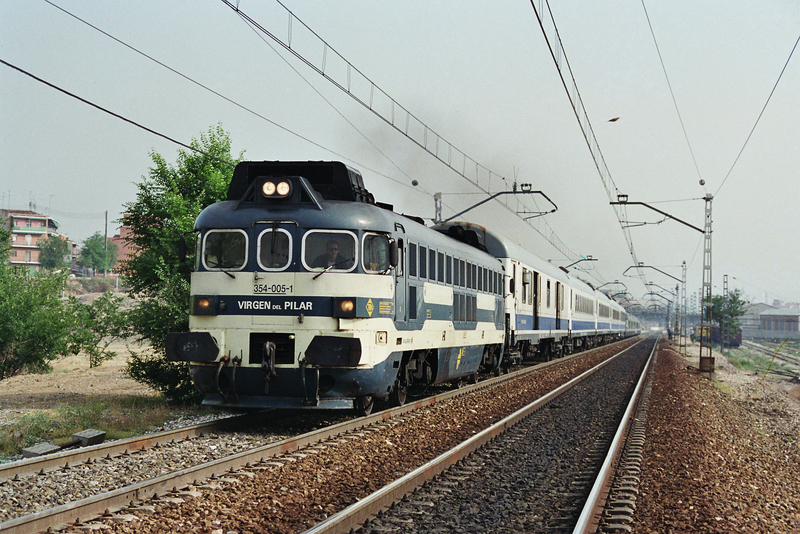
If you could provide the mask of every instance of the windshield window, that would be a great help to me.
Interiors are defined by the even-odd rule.
[[[247,259],[247,237],[243,230],[211,230],[204,236],[203,247],[203,263],[205,268],[211,270],[241,270],[245,266]]]
[[[388,236],[375,234],[367,234],[364,236],[363,251],[363,266],[366,272],[382,272],[390,269],[390,242]]]
[[[291,261],[291,235],[286,230],[280,229],[274,231],[270,229],[263,232],[260,236],[258,244],[258,260],[260,267],[266,270],[282,270],[288,267]]]
[[[356,238],[352,233],[344,231],[310,231],[304,236],[303,245],[303,263],[308,270],[318,270],[327,269],[333,271],[349,271],[354,268],[356,260]]]

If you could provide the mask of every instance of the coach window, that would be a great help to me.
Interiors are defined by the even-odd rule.
[[[546,307],[550,309],[551,294],[550,285],[550,281],[548,280],[546,284]]]
[[[409,272],[409,276],[417,277],[417,245],[409,242],[409,267],[408,265]]]
[[[274,230],[269,229],[261,233],[258,243],[258,263],[261,268],[268,271],[275,270],[285,270],[291,262],[291,236],[288,231],[281,229]]]
[[[204,235],[203,242],[203,266],[209,270],[242,270],[247,262],[247,236],[243,230],[235,230],[211,230]]]
[[[445,282],[445,257],[444,253],[440,252],[438,254],[438,276],[437,278],[439,282]]]
[[[459,287],[460,285],[459,270],[459,260],[456,258],[454,258],[454,265],[453,282],[453,286],[455,287]]]
[[[480,292],[484,290],[484,268],[479,266],[477,269],[478,275],[477,281],[478,280],[477,288]]]
[[[448,284],[452,284],[453,282],[452,271],[453,263],[453,259],[451,256],[447,255],[446,260],[446,283]]]
[[[366,233],[363,240],[363,247],[362,258],[364,271],[370,273],[380,273],[387,272],[390,267],[389,251],[390,247],[389,236],[378,234]]]
[[[302,257],[305,268],[309,270],[350,271],[354,269],[357,261],[357,244],[356,236],[352,233],[347,231],[319,230],[313,230],[306,233],[303,238],[303,253]]]
[[[530,281],[529,272],[527,269],[523,268],[522,277],[522,281],[521,302],[526,305],[528,301],[528,289]]]
[[[427,248],[420,245],[419,250],[419,278],[423,279],[427,278]]]
[[[429,252],[429,278],[432,282],[436,280],[436,266],[437,254],[435,250],[431,249]]]
[[[460,287],[466,287],[465,268],[466,264],[464,260],[460,260],[459,263],[459,269],[460,273],[459,275]]]

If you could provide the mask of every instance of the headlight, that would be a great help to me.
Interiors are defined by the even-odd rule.
[[[334,298],[334,317],[355,317],[356,313],[355,312],[355,299],[349,298]]]
[[[273,182],[268,181],[263,184],[262,188],[262,192],[264,196],[268,197],[274,195],[276,191],[276,186],[274,182]]]
[[[263,181],[261,186],[261,190],[263,197],[273,199],[282,199],[287,197],[291,194],[292,186],[290,181],[286,180],[276,181],[268,178]]]
[[[195,295],[193,299],[192,315],[216,315],[216,306],[217,296],[201,296]]]

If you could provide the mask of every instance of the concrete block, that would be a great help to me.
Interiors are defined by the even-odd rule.
[[[42,456],[53,453],[61,451],[61,447],[52,443],[42,442],[30,447],[23,448],[21,452],[24,458],[30,458]]]
[[[87,429],[72,435],[73,441],[80,441],[82,447],[102,443],[106,437],[106,432],[92,429]]]

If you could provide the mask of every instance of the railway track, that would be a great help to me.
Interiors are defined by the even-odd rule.
[[[155,521],[166,532],[179,528],[170,519],[183,517],[182,508],[202,507],[225,498],[221,488],[235,488],[239,493],[256,483],[255,496],[234,498],[223,505],[227,510],[237,510],[220,516],[219,523],[230,517],[232,524],[253,523],[254,519],[238,510],[239,505],[250,502],[249,509],[257,514],[271,513],[271,524],[294,525],[296,532],[310,527],[367,494],[372,486],[379,487],[391,482],[397,474],[412,471],[420,461],[427,461],[448,448],[454,440],[460,441],[501,418],[496,412],[480,411],[493,401],[507,411],[516,408],[532,395],[537,396],[567,375],[579,373],[604,357],[610,348],[606,347],[430,398],[368,417],[343,422],[312,432],[235,453],[99,494],[5,521],[0,526],[2,532],[34,532],[68,524],[67,531],[84,531],[89,518],[104,515],[101,519],[111,530],[123,532],[128,521],[134,522]],[[285,500],[293,501],[295,490],[311,487],[308,483],[289,488],[281,480],[304,465],[311,470],[303,476],[326,476],[336,488],[302,513],[289,512]],[[381,459],[385,456],[404,458],[406,462],[355,481],[342,465],[352,466],[367,457],[374,457],[377,450]],[[423,427],[422,420],[433,421],[434,428],[453,428],[445,436],[430,434],[408,439]],[[522,388],[508,385],[510,380],[528,380],[530,385]],[[337,477],[351,478],[349,482],[332,482]],[[16,483],[7,474],[3,485]],[[159,527],[150,525],[144,529],[157,531]],[[153,519],[156,511],[167,516]],[[17,482],[27,477],[16,473]],[[262,483],[271,478],[273,485]],[[262,504],[269,510],[260,510]],[[363,465],[357,472],[364,472]]]
[[[646,373],[656,344],[641,343],[587,371],[398,480],[307,531],[306,534],[343,533],[354,529],[358,533],[383,532],[428,533],[434,524],[436,532],[518,532],[522,531],[586,532],[626,530],[633,513],[631,499],[635,500],[636,453],[641,442],[641,424],[635,424],[627,450],[622,449],[635,410],[640,407],[641,394],[646,388]],[[620,474],[616,477],[613,465],[623,451]],[[608,513],[603,513],[610,492]],[[620,407],[625,408],[619,420]]]
[[[120,440],[105,443],[83,448],[66,450],[59,453],[17,461],[0,465],[0,482],[16,477],[26,476],[89,461],[105,456],[113,456],[130,453],[149,448],[156,447],[179,440],[189,439],[210,433],[244,420],[240,416],[227,419],[221,419],[162,432]]]
[[[773,358],[787,365],[792,367],[788,369],[770,369],[770,374],[779,376],[784,379],[795,381],[800,381],[800,359],[796,356],[792,350],[784,348],[782,352],[778,352],[779,344],[771,344],[767,346],[750,341],[743,341],[742,346],[768,357]],[[767,372],[767,368],[763,367],[759,367],[758,372]]]

